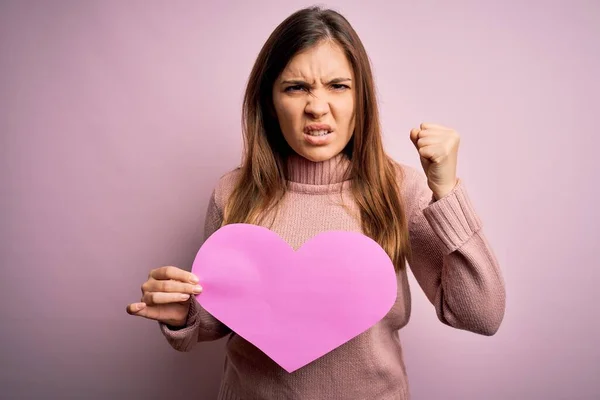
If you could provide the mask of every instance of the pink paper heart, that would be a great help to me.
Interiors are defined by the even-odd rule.
[[[274,232],[266,228],[247,224],[231,224],[221,228],[208,238],[198,252],[191,270],[199,277],[204,290],[196,299],[207,311],[239,335],[256,346],[288,372],[293,372],[350,340],[373,326],[388,313],[395,301],[397,293],[396,278],[392,262],[387,254],[376,242],[364,235],[355,232],[331,231],[322,233],[309,240],[296,252]]]

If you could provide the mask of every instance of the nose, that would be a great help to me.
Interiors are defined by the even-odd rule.
[[[305,112],[310,115],[315,119],[318,119],[329,112],[329,105],[326,97],[315,95],[308,96],[307,105],[306,103]]]

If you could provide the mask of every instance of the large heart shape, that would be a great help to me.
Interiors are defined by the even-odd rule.
[[[293,372],[350,340],[373,326],[388,313],[395,301],[397,293],[395,272],[389,256],[374,240],[356,232],[330,231],[321,233],[306,242],[299,250],[295,251],[274,232],[266,228],[248,224],[230,224],[221,228],[208,238],[198,252],[191,270],[199,277],[204,290],[195,298],[211,314],[239,335],[256,346],[288,372]]]

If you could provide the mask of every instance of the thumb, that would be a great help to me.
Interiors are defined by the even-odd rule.
[[[161,321],[164,316],[161,312],[161,306],[148,306],[144,303],[133,303],[128,306],[127,309],[128,314],[153,320]]]
[[[155,307],[148,307],[146,303],[141,302],[139,303],[133,303],[128,305],[126,310],[128,314],[135,316],[146,317],[144,318],[154,319],[158,318],[158,313]]]

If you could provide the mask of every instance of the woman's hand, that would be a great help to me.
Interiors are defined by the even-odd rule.
[[[453,190],[457,183],[457,160],[460,138],[457,132],[452,129],[439,125],[426,123],[422,123],[419,128],[415,128],[411,130],[410,135],[411,140],[419,152],[421,163],[428,180],[428,185],[437,200],[445,196]]]
[[[202,291],[198,278],[189,272],[173,266],[164,266],[151,271],[146,282],[141,285],[142,295],[140,303],[132,303],[127,306],[127,313],[131,315],[139,316],[159,321],[174,327],[180,327],[185,326],[190,305],[191,295],[198,294]]]

